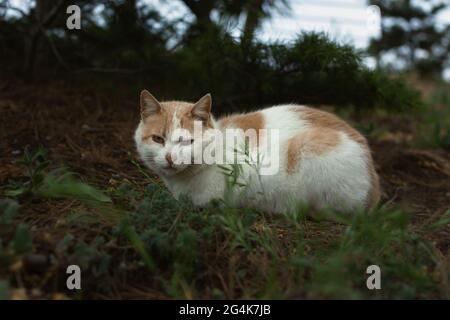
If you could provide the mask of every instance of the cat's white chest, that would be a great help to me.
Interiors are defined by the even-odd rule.
[[[164,179],[166,185],[173,195],[178,199],[183,196],[188,197],[195,206],[204,206],[214,199],[222,199],[225,191],[225,179],[219,168],[215,166],[211,166],[211,167],[197,174],[184,179]]]

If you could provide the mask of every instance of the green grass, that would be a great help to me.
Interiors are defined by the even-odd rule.
[[[72,298],[97,297],[115,297],[118,286],[122,292],[134,287],[144,288],[152,298],[312,298],[377,299],[450,298],[449,275],[445,258],[427,237],[450,222],[450,211],[425,227],[410,224],[408,213],[393,207],[382,207],[368,214],[340,214],[332,212],[322,212],[311,219],[304,208],[280,215],[268,215],[248,209],[229,208],[222,203],[213,203],[206,209],[196,209],[186,200],[176,201],[164,187],[154,182],[144,188],[127,180],[102,192],[73,177],[48,189],[42,187],[48,179],[54,183],[54,172],[42,168],[37,190],[32,197],[48,201],[64,198],[74,199],[82,204],[82,208],[59,218],[67,232],[51,251],[58,264],[53,279],[55,287],[63,291],[65,283],[64,264],[79,264],[83,271],[83,290]],[[28,204],[22,193],[0,201],[0,297],[7,297],[10,290],[19,286],[13,266],[31,253],[39,255],[41,246],[33,240],[37,237],[31,225],[19,223],[22,209]],[[381,267],[381,290],[368,290],[366,286],[366,268],[373,263]]]
[[[430,98],[429,107],[424,110],[422,114],[422,124],[420,127],[420,133],[418,136],[418,141],[420,145],[429,147],[438,148],[450,149],[450,96],[449,85],[445,83],[441,83]]]

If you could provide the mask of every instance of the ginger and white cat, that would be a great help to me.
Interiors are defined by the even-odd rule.
[[[306,204],[318,209],[328,207],[344,211],[351,211],[365,209],[375,206],[379,199],[379,181],[366,139],[341,119],[329,113],[301,105],[288,104],[276,106],[249,113],[228,116],[216,120],[211,113],[211,95],[206,95],[195,104],[177,101],[159,102],[145,89],[141,94],[141,120],[134,136],[138,152],[143,162],[162,179],[176,199],[185,194],[196,206],[204,206],[214,199],[225,199],[232,206],[250,207],[268,212],[285,212],[293,209],[299,204]],[[193,152],[204,151],[214,145],[215,154],[219,150],[224,152],[226,158],[230,153],[237,152],[230,142],[218,143],[211,136],[211,131],[224,132],[228,129],[238,130],[237,141],[247,141],[252,154],[257,150],[258,157],[274,159],[274,149],[278,168],[273,174],[263,174],[251,163],[247,161],[239,165],[237,181],[235,165],[228,172],[221,163],[194,163],[194,159],[190,155],[191,163],[175,161],[181,150]],[[277,131],[276,149],[269,141],[268,130]],[[249,136],[243,133],[249,130],[265,133],[248,140]],[[195,129],[199,122],[204,130],[199,134]],[[234,183],[231,188],[229,181],[233,175]],[[224,134],[225,140],[231,140]]]

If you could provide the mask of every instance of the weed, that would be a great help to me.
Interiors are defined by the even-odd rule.
[[[419,143],[422,145],[438,148],[450,149],[450,94],[448,90],[448,85],[442,84],[431,97],[430,105],[423,113],[423,122],[421,126],[421,131],[419,135]]]
[[[91,186],[77,180],[72,173],[68,171],[64,168],[60,168],[50,171],[48,169],[49,164],[46,151],[40,146],[36,152],[31,152],[27,146],[24,151],[24,156],[18,163],[25,167],[27,180],[20,182],[15,182],[16,188],[10,189],[5,191],[5,196],[14,197],[24,196],[29,194],[38,197],[53,199],[59,199],[64,198],[81,200],[87,202],[110,203],[111,199],[103,193]]]
[[[68,199],[82,200],[91,216],[82,222],[93,232],[82,235],[73,230],[58,241],[52,253],[57,264],[63,267],[68,263],[81,265],[83,272],[83,291],[73,298],[90,297],[95,293],[110,296],[124,283],[141,283],[158,298],[344,298],[348,299],[423,298],[448,297],[450,293],[447,285],[449,275],[443,254],[426,238],[448,224],[450,212],[420,229],[412,230],[408,214],[399,209],[382,207],[368,214],[358,213],[337,213],[329,211],[314,214],[314,219],[307,218],[309,208],[300,206],[284,214],[274,215],[265,214],[249,209],[224,206],[219,202],[213,202],[205,208],[197,209],[186,199],[175,200],[169,192],[158,184],[152,183],[144,188],[124,181],[109,189],[108,195],[84,183],[73,181],[71,177],[41,172],[42,176],[33,188],[35,196],[45,199]],[[39,252],[40,248],[34,244],[32,231],[18,219],[19,204],[14,200],[8,199],[0,201],[0,269],[5,274],[15,262],[30,252]],[[374,264],[381,268],[382,290],[368,290],[366,286],[366,268]],[[7,296],[10,289],[20,285],[11,276],[7,282],[0,282],[0,298]],[[64,277],[54,276],[58,288],[64,288]],[[226,170],[232,182],[238,182],[239,175]],[[74,223],[82,220],[83,213],[70,217]],[[115,219],[109,219],[113,212],[121,212]]]
[[[13,267],[14,264],[21,260],[24,254],[31,252],[33,245],[30,229],[26,224],[15,224],[14,222],[19,210],[18,203],[11,199],[0,199],[0,275],[4,274]],[[0,300],[6,299],[9,294],[10,282],[7,278],[0,280]]]
[[[42,182],[44,178],[44,172],[47,168],[49,164],[46,151],[41,146],[34,152],[30,151],[29,146],[25,147],[22,159],[18,161],[18,164],[25,167],[25,176],[27,177],[27,181],[24,182],[19,186],[13,189],[7,190],[4,195],[12,197],[34,192],[38,189]]]

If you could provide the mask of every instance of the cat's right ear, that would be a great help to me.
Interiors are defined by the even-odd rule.
[[[161,112],[161,105],[157,99],[149,92],[146,90],[142,90],[140,96],[140,100],[141,118],[144,119],[150,116]]]

